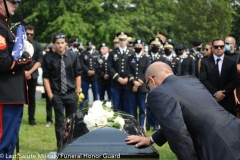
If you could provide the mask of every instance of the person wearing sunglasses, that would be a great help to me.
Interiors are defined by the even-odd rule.
[[[198,73],[200,73],[201,63],[202,59],[204,59],[211,55],[212,55],[212,43],[210,42],[206,44],[204,50],[204,56],[203,57],[199,59],[198,64]]]
[[[55,130],[57,142],[58,147],[60,142],[62,133],[62,128],[64,124],[65,117],[64,116],[64,110],[67,118],[68,117],[77,111],[78,97],[80,93],[81,77],[81,68],[79,60],[78,55],[66,49],[67,42],[65,34],[61,33],[56,33],[53,38],[53,42],[55,45],[56,52],[49,54],[45,59],[44,57],[42,66],[43,72],[43,77],[44,85],[47,95],[51,101],[55,114]]]
[[[234,94],[234,90],[237,86],[237,78],[238,76],[236,62],[227,56],[224,55],[225,47],[225,43],[224,39],[218,38],[217,38],[212,41],[213,51],[213,55],[210,56],[202,60],[201,64],[200,73],[200,80],[209,91],[218,103],[226,110],[230,113],[234,115],[236,115],[235,110],[236,110],[236,106]]]
[[[167,141],[171,149],[176,155],[178,160],[236,160],[240,159],[240,154],[239,150],[240,146],[240,137],[239,139],[240,131],[240,119],[238,119],[234,116],[230,114],[220,106],[209,92],[197,78],[193,76],[182,76],[178,77],[174,75],[171,69],[168,65],[161,62],[156,62],[149,66],[146,72],[146,78],[150,91],[148,95],[148,103],[149,107],[152,112],[154,117],[162,127],[150,137],[133,136],[127,136],[125,140],[127,144],[131,145],[133,144],[137,148],[145,147],[155,143],[159,146],[163,146]],[[214,45],[223,45],[214,43]]]
[[[28,104],[28,97],[27,92],[26,81],[24,73],[24,67],[31,63],[32,59],[33,49],[32,45],[26,41],[22,44],[21,41],[22,37],[15,37],[10,29],[8,24],[10,17],[14,15],[15,11],[18,7],[18,5],[22,0],[0,0],[0,90],[1,88],[0,95],[0,152],[2,156],[1,159],[12,159],[10,158],[6,158],[13,155],[14,151],[18,138],[19,131],[22,118],[24,104]],[[24,50],[19,51],[21,48],[17,45],[24,45]],[[12,56],[13,55],[18,51],[20,56]],[[13,51],[14,47],[16,50]],[[24,27],[21,28],[24,29]]]
[[[33,45],[34,51],[31,64],[25,67],[25,76],[28,80],[27,82],[29,99],[28,112],[28,121],[29,125],[34,126],[36,126],[35,117],[35,110],[36,106],[35,97],[37,83],[37,79],[39,74],[38,72],[38,68],[41,67],[43,56],[43,51],[41,45],[37,41],[33,40],[35,29],[32,25],[27,25],[25,27],[27,38],[28,41]]]

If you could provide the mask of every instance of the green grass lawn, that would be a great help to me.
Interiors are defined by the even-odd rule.
[[[27,107],[28,106],[24,107],[24,112],[19,136],[20,138],[20,152],[21,156],[20,160],[34,160],[32,159],[40,160],[45,158],[40,158],[39,154],[43,155],[53,151],[57,151],[56,143],[54,127],[54,125],[48,128],[45,127],[46,119],[45,99],[42,100],[37,100],[36,103],[36,115],[35,115],[37,126],[31,127],[28,123],[28,116]],[[154,145],[159,153],[160,153],[160,160],[175,160],[177,159],[175,155],[173,154],[168,145],[168,144],[163,145],[165,146],[159,147],[156,145]],[[147,134],[148,136],[152,134],[153,132],[148,130]],[[22,157],[27,156],[29,157],[24,158]],[[54,116],[53,119],[54,121]]]

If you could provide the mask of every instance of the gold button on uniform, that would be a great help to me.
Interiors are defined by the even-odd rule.
[[[15,74],[15,72],[12,72],[12,74]]]

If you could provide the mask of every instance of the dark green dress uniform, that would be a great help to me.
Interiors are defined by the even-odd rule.
[[[126,101],[124,101],[126,94],[123,93],[125,93],[126,85],[123,85],[118,82],[118,77],[127,78],[127,63],[128,57],[135,53],[131,50],[127,48],[125,51],[125,53],[121,53],[119,48],[115,48],[109,53],[108,62],[108,66],[111,79],[112,95],[113,105],[115,109],[125,110],[128,108],[126,108],[127,106]]]
[[[108,96],[108,100],[111,100],[111,80],[110,75],[108,80],[104,79],[104,75],[107,74],[109,75],[108,63],[108,59],[107,55],[101,55],[100,55],[98,59],[97,67],[96,69],[97,79],[99,95],[101,101],[105,100],[104,99],[105,91],[107,91]],[[108,53],[108,57],[110,55]]]
[[[128,83],[126,88],[127,92],[128,102],[130,114],[134,116],[137,121],[137,106],[139,106],[139,124],[141,128],[145,128],[146,123],[145,118],[146,120],[146,115],[145,113],[147,105],[146,102],[146,95],[148,91],[146,87],[145,80],[146,82],[145,75],[146,71],[150,64],[150,56],[142,53],[140,57],[137,56],[137,52],[133,55],[129,56],[127,64],[127,72],[129,79],[129,83]],[[134,81],[137,81],[141,83],[142,85],[138,88],[137,92],[133,92]]]
[[[153,58],[153,54],[151,52],[150,54],[149,57],[150,55],[150,60],[151,64],[155,62],[160,61],[166,63],[168,63],[165,55],[163,55],[159,53],[157,53]]]
[[[88,93],[89,85],[91,84],[93,95],[94,101],[97,100],[98,100],[98,94],[97,81],[96,69],[98,61],[99,52],[92,51],[92,53],[89,51],[84,51],[80,56],[80,62],[82,70],[82,84],[81,82],[82,91],[85,97],[83,101],[80,105],[80,109],[81,109],[84,101],[87,100],[88,100]],[[92,76],[88,76],[88,71],[91,70],[95,71],[95,74]]]

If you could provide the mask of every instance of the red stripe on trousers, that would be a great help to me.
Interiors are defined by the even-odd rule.
[[[0,143],[2,140],[2,134],[3,130],[2,132],[3,126],[2,122],[3,124],[2,120],[3,121],[2,119],[3,115],[2,113],[3,109],[3,104],[0,104]]]

